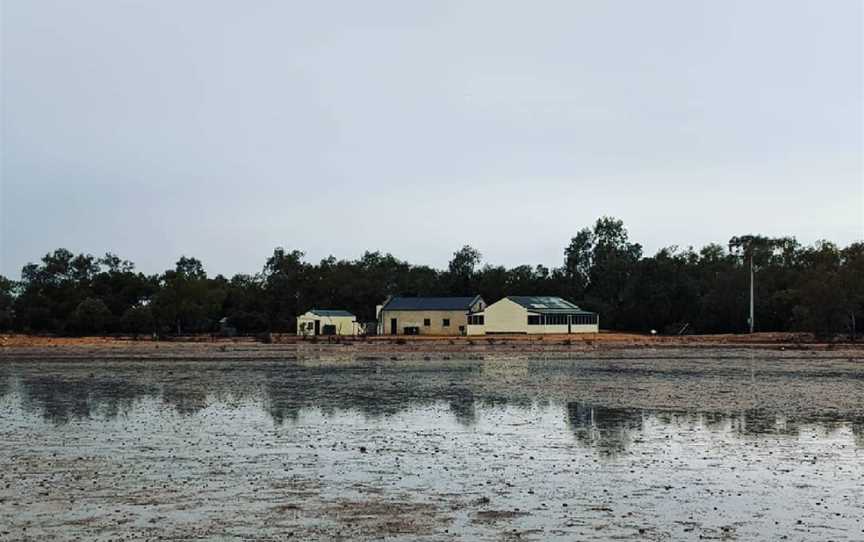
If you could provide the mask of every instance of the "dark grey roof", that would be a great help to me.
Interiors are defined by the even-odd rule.
[[[393,297],[385,304],[382,310],[416,310],[420,311],[449,310],[463,310],[468,311],[480,298],[478,295],[471,297]]]
[[[588,311],[584,311],[576,305],[560,297],[548,296],[508,296],[507,298],[532,312],[540,314],[571,313],[594,314]]]
[[[318,316],[327,317],[354,317],[354,315],[348,311],[342,310],[316,309],[313,309],[308,311]]]

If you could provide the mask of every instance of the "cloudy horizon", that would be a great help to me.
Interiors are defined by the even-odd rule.
[[[620,218],[648,255],[665,246],[697,247],[747,233],[795,237],[806,245],[823,238],[844,245],[864,238],[864,36],[864,9],[859,1],[659,2],[644,5],[625,2],[457,2],[415,3],[169,2],[86,0],[75,2],[5,0],[0,11],[0,274],[18,279],[22,266],[59,247],[100,255],[110,250],[149,274],[170,268],[181,255],[198,257],[211,275],[258,272],[275,246],[303,250],[312,263],[330,255],[353,260],[367,250],[385,251],[412,263],[442,267],[464,243],[476,247],[490,264],[560,266],[568,239],[603,215]]]

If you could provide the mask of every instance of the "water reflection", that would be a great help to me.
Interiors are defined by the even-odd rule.
[[[740,412],[665,411],[645,409],[613,408],[577,402],[567,402],[566,407],[567,423],[578,442],[586,446],[611,454],[624,452],[646,432],[646,424],[651,423],[661,426],[670,426],[682,429],[694,430],[702,428],[715,432],[729,433],[742,438],[780,437],[799,438],[806,429],[815,430],[826,436],[847,427],[851,430],[857,446],[864,447],[864,417],[848,416],[833,417],[825,414],[803,415],[793,418],[765,409],[750,409]]]
[[[170,384],[163,386],[161,396],[163,402],[173,408],[179,413],[185,415],[192,415],[196,414],[208,406],[208,396],[206,390],[200,387],[189,386],[185,386],[181,384],[173,385]]]
[[[154,394],[154,387],[145,384],[132,382],[122,378],[92,376],[84,379],[47,375],[26,377],[20,382],[23,389],[23,405],[26,410],[41,414],[45,419],[57,424],[64,424],[73,419],[88,419],[97,414],[102,417],[112,419],[129,411],[137,400]]]
[[[346,411],[357,412],[372,420],[418,408],[441,407],[459,424],[470,429],[491,409],[503,410],[514,416],[527,416],[528,411],[542,405],[561,405],[567,426],[578,444],[611,454],[627,452],[652,425],[697,428],[731,433],[742,438],[769,436],[799,437],[805,427],[814,427],[825,434],[850,426],[858,446],[864,447],[864,417],[845,415],[833,416],[823,413],[799,414],[793,418],[761,407],[727,412],[654,410],[584,401],[550,400],[541,393],[553,384],[558,367],[545,374],[535,367],[528,376],[485,371],[482,365],[468,363],[439,367],[415,365],[385,369],[373,366],[317,367],[275,364],[203,364],[184,366],[95,366],[53,367],[54,372],[40,370],[39,366],[0,370],[0,398],[17,392],[23,409],[58,425],[95,418],[112,419],[129,413],[141,399],[153,399],[184,416],[196,415],[212,404],[231,405],[242,399],[261,405],[276,425],[297,422],[304,410],[314,409],[330,417]]]
[[[4,397],[9,393],[9,389],[11,377],[8,370],[0,368],[0,397]]]
[[[566,406],[567,421],[576,438],[581,444],[610,453],[623,452],[633,440],[634,434],[643,431],[644,425],[644,413],[640,410],[617,408],[612,408],[575,402],[568,402]]]
[[[449,408],[457,422],[464,426],[471,426],[475,424],[477,419],[476,402],[473,391],[469,389],[459,389],[454,391],[454,395],[449,402]]]

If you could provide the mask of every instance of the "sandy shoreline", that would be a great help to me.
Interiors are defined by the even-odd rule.
[[[112,359],[117,360],[186,360],[195,361],[232,359],[251,360],[391,361],[468,359],[483,360],[540,358],[555,359],[594,357],[617,359],[624,357],[685,357],[695,352],[711,351],[710,357],[726,354],[740,356],[742,351],[777,351],[781,357],[792,358],[816,354],[860,362],[864,356],[864,343],[816,343],[811,336],[798,334],[711,335],[674,337],[663,337],[618,333],[602,333],[586,335],[463,337],[388,337],[305,340],[289,335],[272,335],[270,344],[251,337],[227,338],[203,336],[187,337],[169,341],[108,337],[89,337],[77,338],[18,335],[0,335],[0,361]]]

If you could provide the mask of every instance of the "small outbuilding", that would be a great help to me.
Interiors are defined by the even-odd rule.
[[[599,314],[580,309],[577,305],[559,297],[545,296],[508,296],[490,305],[483,311],[470,315],[468,323],[468,335],[479,335],[500,333],[541,334],[599,333]]]
[[[313,309],[297,317],[297,335],[302,336],[308,336],[331,335],[350,336],[358,334],[359,328],[356,318],[352,313],[344,310],[318,309]]]
[[[469,315],[483,310],[487,306],[482,298],[478,295],[470,297],[392,297],[377,307],[378,335],[464,335],[467,331]]]

